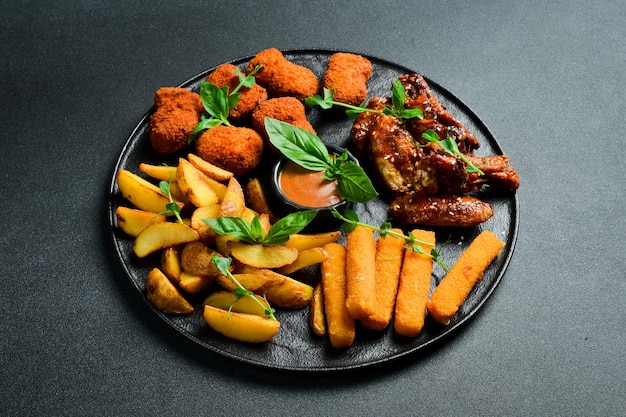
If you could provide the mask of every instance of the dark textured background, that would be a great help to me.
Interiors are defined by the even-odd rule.
[[[264,415],[626,415],[625,283],[623,121],[626,110],[626,4],[621,1],[517,1],[331,2],[155,1],[91,1],[1,1],[0,32],[0,106],[3,230],[0,234],[0,342],[0,414],[5,415],[234,415],[246,413]],[[178,84],[216,64],[255,53],[268,47],[338,49],[376,56],[422,72],[459,96],[490,128],[520,174],[520,226],[516,250],[502,282],[477,316],[455,336],[426,354],[367,372],[309,375],[278,372],[244,366],[204,350],[167,327],[139,300],[111,249],[106,210],[108,185],[123,144],[151,104],[156,88]]]

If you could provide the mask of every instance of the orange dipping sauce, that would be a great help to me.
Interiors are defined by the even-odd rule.
[[[336,181],[330,181],[323,178],[324,171],[310,171],[288,160],[282,168],[279,179],[280,188],[286,197],[293,202],[305,207],[318,208],[330,206],[340,202],[344,199],[338,195]]]

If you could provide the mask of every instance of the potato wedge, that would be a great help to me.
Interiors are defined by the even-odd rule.
[[[176,166],[160,165],[155,165],[144,163],[139,163],[139,170],[145,174],[157,180],[162,181],[175,182],[177,177],[176,171],[177,167]]]
[[[215,239],[215,247],[218,252],[223,256],[230,256],[231,252],[231,248],[230,246],[232,242],[239,242],[238,238],[228,235],[218,235]]]
[[[208,177],[220,182],[227,181],[235,175],[231,172],[223,169],[217,166],[212,164],[198,156],[194,154],[190,153],[187,158],[189,162],[202,172]]]
[[[252,209],[259,213],[267,214],[270,218],[271,223],[275,223],[278,219],[273,213],[268,202],[259,179],[257,178],[252,178],[245,187],[244,192],[248,206]]]
[[[268,301],[274,306],[293,309],[305,307],[309,304],[313,295],[313,287],[289,277],[268,269],[261,269],[252,267],[247,265],[237,264],[235,268],[236,277],[241,276],[244,282],[240,281],[243,286],[254,293],[267,297]],[[218,278],[218,283],[230,291],[235,288],[227,288],[227,282]],[[252,289],[255,285],[257,289]],[[254,278],[248,275],[254,275]]]
[[[221,202],[221,207],[218,217],[230,216],[239,217],[246,206],[245,205],[245,200],[242,187],[235,177],[232,177],[229,181],[225,193]]]
[[[323,296],[323,291],[321,282],[315,286],[312,299],[311,300],[309,308],[309,324],[314,334],[318,336],[322,336],[326,335],[326,322],[324,309]]]
[[[234,312],[221,309],[207,305],[204,306],[203,316],[208,325],[217,332],[229,338],[245,342],[256,343],[266,342],[274,337],[278,332],[280,328],[280,323],[276,320],[259,315]]]
[[[148,274],[146,281],[146,291],[147,297],[159,311],[166,313],[179,314],[189,314],[193,312],[194,308],[182,295],[179,291],[158,268],[153,268]]]
[[[221,255],[219,253],[205,245],[204,243],[198,241],[187,244],[182,250],[181,255],[181,263],[183,270],[189,272],[194,275],[206,276],[211,277],[215,277],[222,275],[218,268],[212,263],[212,257]]]
[[[270,219],[268,215],[264,213],[258,213],[250,208],[246,207],[245,206],[239,217],[243,218],[249,223],[251,223],[254,217],[258,217],[261,224],[261,227],[264,233],[267,234],[271,227]]]
[[[190,227],[180,223],[165,222],[153,224],[145,228],[136,238],[134,242],[134,251],[137,256],[141,258],[159,250],[172,246],[199,240],[199,236],[197,232]]]
[[[207,206],[218,202],[219,198],[211,186],[204,179],[205,175],[203,174],[188,161],[183,158],[179,158],[179,163],[177,169],[177,183],[181,190],[191,203],[197,207]]]
[[[191,294],[195,294],[203,292],[208,289],[215,284],[216,280],[216,276],[209,276],[199,275],[193,274],[188,271],[183,270],[180,275],[178,284],[180,288],[186,292]]]
[[[313,265],[318,264],[325,260],[328,256],[327,251],[320,247],[309,248],[298,253],[297,259],[292,263],[277,269],[277,273],[278,272],[282,274],[287,275],[294,272],[306,267]]]
[[[233,292],[225,291],[216,291],[208,296],[204,301],[203,304],[224,310],[229,310],[241,313],[253,314],[261,316],[265,316],[267,311],[270,307],[265,299],[257,295],[254,295],[257,301],[254,300],[250,297],[245,296],[238,299]]]
[[[298,252],[295,248],[279,245],[270,245],[252,244],[239,241],[229,243],[231,256],[240,262],[258,268],[278,268],[292,263],[298,258]]]
[[[291,235],[288,241],[284,245],[296,248],[299,251],[303,251],[315,247],[321,247],[328,243],[335,243],[341,235],[341,231],[333,231],[317,234],[295,234]]]
[[[161,267],[162,271],[170,280],[176,284],[179,283],[182,270],[180,259],[180,252],[181,250],[179,246],[172,246],[167,248],[162,252],[161,257]]]
[[[203,221],[205,219],[213,219],[218,216],[220,205],[217,203],[212,205],[197,208],[192,214],[191,219],[191,227],[199,233],[201,241],[206,244],[212,246],[214,245],[217,235],[210,226]]]
[[[167,211],[166,205],[169,203],[169,198],[161,192],[160,188],[141,177],[124,169],[119,169],[117,176],[117,184],[122,195],[137,208],[146,211],[156,213],[161,213]],[[178,200],[177,203],[181,209],[185,205]]]
[[[129,235],[135,237],[146,227],[152,224],[166,221],[166,216],[142,210],[120,206],[116,209],[117,223],[121,230],[122,230]]]

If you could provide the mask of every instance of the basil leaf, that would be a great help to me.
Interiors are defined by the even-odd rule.
[[[226,257],[216,256],[211,257],[211,261],[218,269],[222,274],[227,276],[230,273],[229,268],[231,264],[231,259]]]
[[[236,93],[228,96],[227,99],[229,110],[229,111],[235,108],[235,107],[238,103],[241,97],[241,94],[237,93]]]
[[[284,243],[289,239],[290,235],[300,232],[303,229],[313,220],[317,213],[315,210],[308,210],[304,211],[292,213],[277,221],[271,228],[265,237],[262,243],[265,244],[279,245]]]
[[[362,203],[366,202],[374,198],[378,195],[371,182],[361,167],[352,161],[348,161],[342,165],[341,174],[337,179],[337,190],[339,195],[350,201]]]
[[[332,104],[325,101],[321,96],[317,95],[314,96],[305,98],[304,103],[307,108],[311,108],[316,106],[316,105],[321,107],[323,109],[328,109],[332,108]]]
[[[422,138],[428,142],[439,142],[440,140],[439,136],[438,135],[435,131],[431,129],[432,130],[427,130],[426,132],[422,133]]]
[[[226,86],[221,89],[217,86],[208,82],[202,82],[200,88],[200,94],[203,105],[208,114],[217,119],[224,121],[227,119],[229,110],[228,97],[228,87]]]
[[[449,138],[445,138],[447,139],[440,141],[440,143],[444,150],[451,155],[456,156],[458,156],[460,152],[456,143],[453,139]]]
[[[400,113],[404,108],[406,97],[406,93],[404,87],[400,81],[396,79],[392,84],[392,102],[395,109]]]
[[[306,169],[317,171],[325,171],[330,165],[330,158],[326,147],[319,137],[309,131],[275,119],[265,118],[265,126],[270,142],[286,157]]]
[[[254,216],[254,217],[251,222],[251,238],[256,241],[263,241],[264,237],[264,232],[260,222],[260,220],[258,216]]]
[[[203,219],[203,222],[210,226],[218,235],[229,235],[238,238],[247,243],[260,243],[254,239],[254,238],[251,226],[247,221],[242,218],[226,216],[224,217],[220,217],[213,219]]]
[[[417,108],[413,108],[411,109],[403,109],[398,116],[399,118],[406,119],[410,119],[414,118],[423,119],[423,112],[421,109]]]

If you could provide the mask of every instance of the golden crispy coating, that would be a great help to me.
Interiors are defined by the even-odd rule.
[[[307,119],[304,105],[297,99],[293,97],[281,97],[268,100],[259,104],[252,114],[252,127],[266,139],[267,135],[265,128],[264,121],[266,117],[273,118],[286,123],[299,127],[316,134],[315,130]]]
[[[236,175],[244,175],[250,172],[260,163],[264,147],[263,139],[257,132],[250,128],[230,126],[219,126],[205,130],[198,138],[196,144],[196,153],[203,159],[221,168],[226,169],[232,172]]]
[[[295,64],[285,58],[283,54],[276,48],[271,48],[259,52],[250,62],[246,72],[248,74],[253,71],[256,65],[264,65],[256,74],[255,77],[256,81],[267,89],[270,95],[275,97],[292,96],[302,101],[307,97],[313,96],[318,92],[319,86],[319,81],[316,76],[310,69],[300,65]]]
[[[335,53],[330,57],[327,65],[327,69],[322,79],[323,86],[333,92],[333,96],[336,101],[357,106],[364,102],[367,96],[367,82],[371,76],[372,72],[372,66],[370,61],[366,58],[359,55],[347,53]]]
[[[249,117],[256,106],[263,101],[268,99],[267,90],[257,83],[250,88],[241,87],[238,91],[241,96],[239,101],[235,107],[229,112],[229,117],[236,121]],[[220,87],[228,86],[230,92],[237,87],[240,82],[239,77],[235,74],[236,66],[228,63],[218,66],[205,80]]]
[[[156,109],[150,119],[149,138],[152,146],[157,152],[164,153],[172,153],[184,149],[188,144],[188,137],[195,126],[200,121],[200,116],[204,110],[199,94],[190,91],[184,88],[170,87],[159,88],[155,94],[154,99]]]

